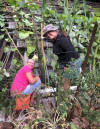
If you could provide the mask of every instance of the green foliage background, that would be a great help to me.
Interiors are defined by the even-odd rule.
[[[43,65],[43,63],[42,56],[40,51],[37,51],[38,49],[40,50],[40,42],[37,42],[36,35],[36,31],[37,32],[39,40],[40,30],[40,23],[43,23],[44,27],[47,24],[51,23],[55,25],[61,30],[67,32],[67,33],[70,37],[73,44],[76,50],[80,53],[82,60],[84,60],[87,51],[87,47],[88,47],[95,21],[96,22],[98,23],[98,28],[92,48],[91,53],[89,57],[87,70],[83,80],[81,80],[81,86],[79,95],[76,99],[81,103],[83,116],[90,120],[91,124],[93,121],[97,121],[100,119],[98,115],[95,114],[99,112],[92,111],[90,110],[91,106],[92,105],[88,105],[89,101],[92,104],[99,103],[98,101],[99,95],[99,91],[100,89],[96,87],[96,83],[100,81],[100,13],[99,9],[94,9],[90,6],[87,5],[85,0],[84,0],[83,4],[79,4],[78,0],[74,0],[74,4],[73,4],[72,8],[68,8],[68,0],[65,0],[63,4],[61,0],[58,1],[59,6],[62,8],[62,13],[58,13],[56,9],[54,8],[52,0],[50,5],[47,5],[46,0],[43,0],[42,4],[42,8],[37,4],[31,0],[23,0],[25,1],[19,0],[5,0],[6,4],[9,4],[13,11],[12,10],[13,19],[16,24],[15,30],[15,34],[14,35],[22,41],[26,42],[27,49],[26,51],[28,58],[32,52],[41,55],[40,63]],[[22,66],[22,62],[16,57],[18,56],[14,56],[12,62],[15,67],[14,71],[11,71],[2,69],[3,62],[0,62],[0,103],[0,109],[8,108],[11,111],[13,103],[11,100],[9,91],[11,83],[18,69]],[[61,81],[61,75],[56,73],[57,71],[58,73],[57,57],[53,55],[52,50],[48,48],[48,50],[44,52],[53,60],[51,60],[47,62],[52,68],[54,72],[50,75],[51,77],[50,84],[54,84],[56,81],[59,86],[61,86],[62,82]],[[59,88],[58,96],[57,100],[59,100],[58,103],[58,110],[63,118],[67,117],[66,107],[68,110],[69,108],[73,103],[68,104],[68,96],[67,92],[63,97],[62,90],[61,92]],[[5,27],[5,19],[4,14],[0,14],[0,26],[2,34],[0,34],[0,41],[4,40],[5,34],[6,36]],[[3,51],[6,53],[9,51],[13,51],[17,54],[17,49],[11,49],[8,44]],[[79,85],[80,83],[80,79],[78,80],[71,80],[71,84],[74,84]],[[40,70],[42,75],[44,76],[44,69]],[[71,129],[75,129],[74,125],[72,123],[71,125]],[[5,38],[6,42],[10,42],[9,38]],[[32,15],[34,19],[34,21],[32,21],[32,20]],[[34,27],[35,25],[36,29],[35,33]],[[4,10],[4,7],[2,7],[1,10]],[[36,26],[35,22],[39,24]],[[3,3],[4,5],[4,1],[2,1],[1,4]],[[23,51],[19,51],[22,53],[23,55]],[[90,93],[91,90],[91,95]]]

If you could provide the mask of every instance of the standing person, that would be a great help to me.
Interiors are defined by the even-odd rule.
[[[12,83],[11,87],[10,92],[13,97],[13,95],[16,96],[18,94],[26,95],[30,94],[34,93],[33,94],[32,96],[35,96],[35,94],[34,90],[37,89],[37,91],[40,87],[41,81],[39,77],[34,75],[33,73],[32,75],[32,70],[34,67],[34,61],[32,59],[28,59],[28,60],[25,66],[21,67],[17,73]],[[33,98],[34,100],[34,97],[32,97]]]
[[[53,45],[53,53],[57,55],[58,56],[58,60],[59,66],[61,69],[64,69],[67,65],[69,69],[73,70],[75,67],[77,71],[77,75],[78,74],[80,73],[80,69],[82,62],[79,55],[77,51],[76,52],[70,40],[70,37],[59,31],[58,30],[56,27],[51,24],[46,25],[43,29],[44,34],[43,36],[50,40],[51,40],[51,41]],[[65,86],[64,87],[65,90],[67,88],[69,84]],[[72,75],[74,77],[78,76],[74,74],[75,75]],[[68,76],[70,76],[69,73],[67,73],[67,75]],[[69,83],[69,82],[70,81],[66,82]],[[68,77],[69,78],[71,77]]]

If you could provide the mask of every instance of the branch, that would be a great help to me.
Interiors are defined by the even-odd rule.
[[[96,32],[97,31],[98,23],[96,22],[94,26],[94,27],[91,38],[90,43],[87,50],[87,55],[86,53],[85,59],[82,66],[82,75],[84,75],[87,63],[88,63],[88,59],[91,51],[92,45],[93,44]]]
[[[16,45],[10,35],[7,29],[5,29],[8,36],[11,41],[12,44],[16,49],[17,50],[19,55],[20,55],[21,59],[24,60],[23,56],[22,55],[18,49]]]

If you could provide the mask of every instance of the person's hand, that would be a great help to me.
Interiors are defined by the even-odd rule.
[[[39,76],[34,77],[36,78],[36,82],[39,78],[40,80]]]

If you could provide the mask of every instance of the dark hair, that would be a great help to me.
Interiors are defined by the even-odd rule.
[[[52,31],[48,31],[46,34],[42,35],[46,38],[48,33],[51,32],[57,31],[55,30],[50,30]]]

